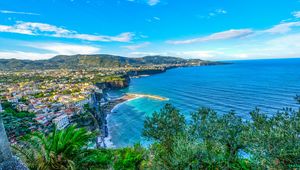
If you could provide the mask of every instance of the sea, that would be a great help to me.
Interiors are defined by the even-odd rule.
[[[182,114],[184,114],[188,121],[190,113],[195,111],[201,107],[210,107],[220,114],[224,114],[230,111],[234,111],[239,115],[246,119],[250,118],[249,113],[257,108],[269,115],[275,114],[279,111],[285,108],[299,109],[299,106],[293,97],[300,93],[300,59],[273,59],[271,60],[259,60],[229,61],[232,64],[209,66],[186,67],[171,69],[164,73],[154,75],[140,78],[132,79],[129,87],[125,89],[110,92],[110,96],[120,96],[126,93],[136,93],[156,95],[168,98],[168,101],[162,101],[145,98],[141,98],[123,103],[113,110],[113,112],[107,117],[109,132],[110,147],[122,147],[131,146],[137,143],[147,146],[151,142],[144,139],[141,135],[144,121],[146,116],[151,116],[155,111],[159,111],[166,103],[170,103],[180,110]]]

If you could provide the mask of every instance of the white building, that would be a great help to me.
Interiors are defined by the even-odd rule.
[[[13,103],[17,103],[18,101],[18,99],[16,98],[10,97],[12,98],[8,98],[7,101]]]
[[[27,105],[23,104],[18,104],[17,106],[17,110],[20,111],[28,111],[29,107]]]
[[[53,123],[56,125],[57,129],[61,130],[62,129],[66,128],[69,124],[69,120],[67,115],[64,114],[60,116],[54,119],[53,118]]]

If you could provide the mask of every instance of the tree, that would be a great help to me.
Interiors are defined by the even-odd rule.
[[[246,148],[246,134],[248,126],[248,123],[243,121],[242,119],[233,112],[228,113],[223,115],[217,115],[217,113],[211,109],[207,108],[201,108],[196,112],[191,114],[192,120],[190,126],[190,132],[195,139],[202,145],[201,150],[202,156],[201,165],[204,169],[206,167],[224,169],[244,169],[246,165],[243,160],[238,154]]]
[[[264,168],[290,169],[294,166],[299,166],[294,168],[299,168],[300,162],[300,112],[289,109],[284,110],[272,116],[262,113],[258,110],[253,111],[251,115],[253,122],[251,125],[251,130],[249,133],[249,147],[248,151],[253,157],[256,161],[257,165]]]
[[[45,169],[49,170],[78,169],[107,168],[110,165],[111,155],[104,150],[89,149],[88,144],[96,137],[96,133],[90,132],[83,128],[76,129],[76,125],[73,125],[64,130],[60,131],[56,129],[51,133],[47,136],[40,132],[36,132],[23,138],[24,143],[20,146],[16,145],[13,147],[18,155],[20,156],[30,169]]]
[[[150,168],[156,170],[156,169],[179,170],[183,170],[188,169],[186,170],[195,169],[200,169],[201,165],[202,153],[202,145],[197,141],[192,139],[186,135],[179,135],[175,137],[174,138],[174,142],[172,145],[172,149],[171,147],[172,152],[166,153],[165,152],[164,148],[158,143],[153,144],[150,149],[150,153],[153,155],[153,159],[148,163]]]
[[[237,116],[233,111],[223,115],[219,115],[211,109],[207,108],[202,108],[191,114],[191,122],[186,125],[184,118],[172,105],[167,105],[158,113],[154,113],[152,118],[146,119],[145,124],[144,135],[153,139],[156,143],[153,144],[150,149],[150,153],[154,156],[152,160],[152,168],[155,169],[233,169],[249,169],[250,165],[246,160],[239,156],[239,153],[247,147],[246,142],[246,133],[249,127],[248,122],[243,121],[241,117]]]
[[[184,132],[185,128],[185,120],[184,116],[180,114],[178,110],[170,104],[166,104],[160,111],[161,112],[154,112],[152,116],[153,117],[148,117],[145,119],[143,132],[142,135],[148,139],[157,141],[162,143],[166,149],[170,149],[175,137],[179,134]]]
[[[184,135],[186,126],[184,116],[180,114],[180,112],[170,104],[167,104],[158,112],[153,113],[152,117],[147,117],[144,123],[143,136],[150,140],[153,140],[155,143],[151,147],[150,151],[152,156],[154,155],[153,159],[151,160],[152,168],[157,169],[170,169],[174,168],[174,164],[170,158],[173,156],[174,145],[176,141],[176,137],[180,135]]]
[[[131,170],[142,169],[146,160],[147,154],[146,149],[145,149],[139,144],[137,144],[132,147],[130,147],[118,149],[115,151],[114,164],[113,166],[115,170],[122,169]]]

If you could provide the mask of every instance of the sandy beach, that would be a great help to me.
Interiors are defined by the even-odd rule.
[[[121,97],[110,101],[105,105],[104,110],[105,112],[110,113],[114,112],[118,107],[126,102],[140,98],[147,98],[155,100],[166,101],[170,99],[163,97],[155,95],[143,94],[132,93],[128,93]]]

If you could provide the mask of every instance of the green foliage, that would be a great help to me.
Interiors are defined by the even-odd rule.
[[[60,93],[64,95],[68,95],[72,94],[72,91],[71,90],[65,90]]]
[[[79,127],[84,127],[88,128],[88,129],[93,131],[99,128],[100,127],[99,123],[102,123],[96,119],[94,115],[95,111],[94,109],[89,106],[89,104],[85,104],[83,107],[84,112],[80,114],[76,114],[72,116],[72,122],[76,122],[78,128]]]
[[[270,118],[265,115],[258,112],[251,113],[252,118],[251,122],[244,120],[233,112],[221,115],[219,115],[214,111],[208,108],[202,108],[191,114],[191,122],[185,126],[184,121],[184,117],[180,115],[179,111],[170,105],[166,105],[159,113],[154,113],[152,118],[147,118],[145,122],[144,136],[154,141],[150,148],[150,152],[152,156],[148,163],[151,169],[248,169],[255,168],[259,169],[270,168],[277,168],[286,169],[294,165],[299,165],[300,147],[299,133],[300,131],[299,127],[300,113],[289,110],[289,112],[280,113]],[[250,153],[250,157],[245,157],[244,152]]]
[[[14,116],[18,118],[23,118],[27,117],[34,118],[35,116],[35,114],[34,113],[24,112],[19,112],[14,115]]]
[[[221,169],[242,169],[241,158],[238,154],[242,151],[247,147],[246,142],[247,140],[248,122],[245,122],[238,116],[233,112],[219,116],[216,112],[208,108],[202,108],[197,112],[191,114],[192,120],[190,127],[191,133],[196,140],[201,141],[203,158],[201,164],[210,167],[217,167]]]
[[[174,141],[171,146],[171,151],[167,151],[163,145],[159,143],[155,143],[151,145],[150,150],[151,156],[148,165],[149,169],[165,169],[170,170],[177,169],[181,170],[188,169],[199,169],[200,167],[201,153],[199,152],[201,149],[201,145],[196,141],[192,139],[191,139],[186,135],[179,135],[175,137],[174,136]]]
[[[246,170],[255,169],[286,169],[299,168],[300,162],[300,111],[295,111],[291,109],[286,109],[273,115],[262,113],[258,110],[251,112],[249,120],[244,120],[234,112],[230,112],[226,114],[218,114],[214,110],[207,108],[200,108],[198,111],[191,113],[189,121],[186,121],[184,116],[176,108],[167,103],[159,112],[155,112],[151,117],[147,117],[144,123],[143,136],[154,143],[148,148],[144,148],[140,145],[112,150],[106,149],[88,149],[87,146],[97,135],[82,128],[77,129],[73,126],[61,131],[56,130],[47,136],[39,132],[37,132],[26,138],[22,147],[14,146],[18,153],[27,165],[32,169],[108,169],[125,170],[150,169],[179,170],[218,169],[233,170],[242,169]],[[4,109],[9,109],[10,105],[6,103]],[[9,116],[13,116],[13,111],[10,113],[4,112]],[[89,111],[90,108],[86,104],[85,111]],[[87,119],[89,114],[83,114]]]
[[[256,164],[261,167],[273,168],[288,169],[293,166],[300,165],[300,113],[289,109],[285,109],[287,110],[279,112],[278,113],[270,117],[263,113],[258,110],[253,111],[251,115],[253,122],[251,125],[251,129],[249,133],[249,147],[247,151],[252,155],[254,160],[256,160]]]
[[[23,97],[19,100],[19,101],[23,103],[25,103],[29,100],[27,98]]]
[[[45,94],[42,92],[32,95],[36,98],[40,98],[45,97]]]
[[[33,126],[34,128],[38,128],[37,123],[33,118],[35,117],[35,114],[27,112],[19,112],[13,108],[13,107],[10,102],[3,102],[2,104],[4,111],[1,115],[3,120],[4,126],[9,137],[10,138],[18,138],[31,132],[31,128],[29,127]]]
[[[10,108],[12,108],[12,104],[10,102],[6,101],[2,102],[1,104],[4,110]]]
[[[185,126],[185,121],[184,116],[179,113],[179,111],[170,104],[166,104],[161,110],[158,114],[158,112],[153,113],[152,117],[147,117],[145,120],[144,125],[144,129],[142,135],[147,138],[151,140],[153,140],[152,139],[161,143],[167,150],[171,149],[171,146],[174,140],[174,137],[184,132]]]
[[[51,133],[47,136],[40,132],[36,132],[24,138],[24,143],[20,146],[17,145],[13,147],[17,153],[27,165],[31,169],[45,169],[49,170],[68,169],[82,169],[107,168],[110,163],[111,158],[110,153],[105,151],[92,149],[88,149],[88,143],[94,140],[97,134],[92,132],[88,132],[85,128],[80,128],[76,129],[75,125],[67,128],[67,129],[60,131],[56,129]]]
[[[113,168],[117,170],[133,170],[142,169],[143,167],[143,163],[145,163],[146,157],[147,152],[146,151],[141,145],[137,144],[132,147],[124,148],[116,150],[115,153]]]

